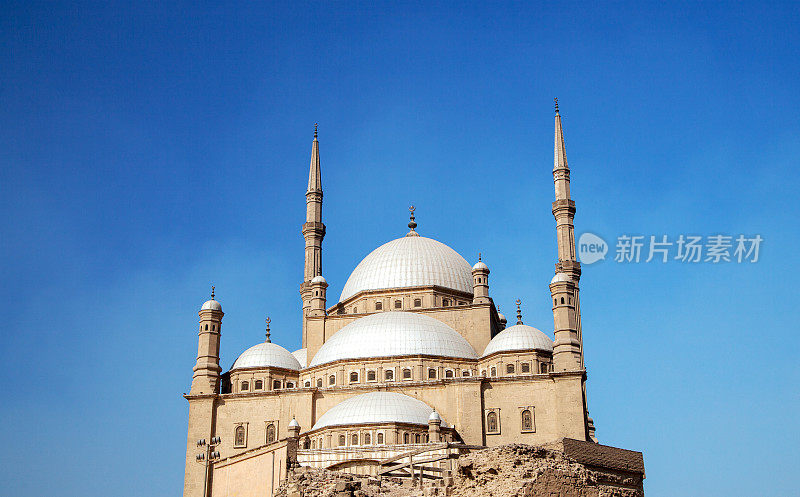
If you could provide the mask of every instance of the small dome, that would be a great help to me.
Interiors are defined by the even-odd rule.
[[[289,424],[288,425],[289,428],[299,428],[300,426],[299,424],[294,417],[293,417]]]
[[[486,357],[494,353],[500,352],[524,350],[540,350],[549,352],[553,352],[553,341],[543,332],[531,326],[518,324],[505,329],[494,337],[489,343],[483,353],[482,357]]]
[[[570,282],[571,280],[570,276],[566,273],[562,272],[557,272],[551,280],[551,284],[559,282]]]
[[[429,415],[433,409],[423,402],[407,395],[393,392],[371,392],[352,397],[336,405],[323,414],[313,427],[314,430],[331,426],[350,426],[364,424],[393,422],[423,425],[428,425]]]
[[[298,350],[291,353],[297,360],[302,368],[307,368],[307,349],[303,348]]]
[[[222,307],[220,303],[217,301],[213,299],[207,301],[202,305],[201,310],[213,310],[222,311]]]
[[[418,236],[406,236],[386,243],[373,251],[362,260],[353,271],[344,286],[340,298],[340,303],[362,291],[383,289],[435,285],[471,294],[473,293],[473,280],[470,266],[464,258],[447,245],[429,238]]]
[[[245,350],[236,360],[232,366],[231,370],[246,368],[269,367],[275,367],[298,371],[302,368],[297,359],[286,349],[276,344],[268,342],[262,342]]]
[[[426,315],[407,312],[393,312],[377,313],[357,319],[336,332],[319,350],[308,366],[312,367],[344,359],[356,359],[413,355],[429,355],[433,356],[477,359],[477,354],[464,337],[444,323]]]
[[[434,410],[429,416],[428,419],[429,422],[434,421],[441,421],[441,418],[439,414]]]
[[[323,283],[327,284],[327,282],[325,278],[321,275],[317,275],[319,276],[315,276],[311,281],[312,284],[317,283]]]
[[[498,312],[498,317],[500,322],[505,324],[506,322],[507,324],[507,319],[504,314]]]
[[[481,261],[478,261],[472,268],[473,271],[480,270],[490,271],[487,265]]]

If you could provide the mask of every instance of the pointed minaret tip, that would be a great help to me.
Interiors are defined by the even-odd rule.
[[[565,145],[557,98],[554,98],[555,106],[555,137],[554,152],[554,170],[564,169],[568,169],[567,157],[566,156]]]
[[[312,151],[310,165],[308,187],[307,193],[317,192],[322,193],[320,161],[319,153],[318,130],[318,124],[314,123],[314,138],[312,144]]]
[[[318,123],[315,122],[314,125],[314,139],[316,140],[318,137]]]

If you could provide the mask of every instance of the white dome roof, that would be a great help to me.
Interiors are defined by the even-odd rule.
[[[464,337],[444,323],[428,316],[409,312],[383,312],[370,315],[353,321],[334,334],[320,349],[310,363],[309,368],[339,360],[412,355],[430,355],[435,356],[477,359],[477,354]]]
[[[213,299],[207,301],[202,305],[201,310],[217,310],[222,311],[222,307],[220,303],[217,301]]]
[[[507,351],[528,350],[534,349],[553,352],[553,341],[543,332],[531,326],[522,324],[518,324],[505,329],[495,336],[489,343],[483,353],[482,358],[497,352]]]
[[[307,365],[307,349],[303,348],[298,350],[291,353],[297,360],[302,368],[305,368]]]
[[[551,285],[552,283],[563,282],[570,282],[571,280],[570,276],[566,273],[562,272],[557,272],[551,280]]]
[[[299,371],[301,366],[297,359],[286,349],[276,344],[268,342],[262,342],[245,350],[236,360],[230,370],[245,368],[266,367],[276,367]]]
[[[293,417],[289,424],[288,423],[288,427],[292,428],[293,427],[300,427],[299,423],[298,423],[294,417]]]
[[[321,275],[319,275],[312,278],[311,283],[327,283],[326,279]]]
[[[471,294],[473,290],[472,271],[467,261],[451,248],[435,240],[419,236],[407,236],[386,243],[373,251],[362,260],[353,271],[345,284],[340,297],[340,302],[345,300],[362,291],[369,290],[434,285],[456,290]]]
[[[472,268],[472,270],[484,270],[488,271],[489,269],[487,265],[481,261],[478,261]]]
[[[371,392],[352,397],[336,405],[323,414],[312,428],[314,430],[330,426],[349,426],[362,424],[394,422],[426,425],[433,408],[419,400],[403,394],[392,392]]]

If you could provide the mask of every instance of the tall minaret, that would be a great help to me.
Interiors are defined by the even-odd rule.
[[[302,299],[302,348],[307,347],[306,324],[306,318],[311,305],[311,281],[314,277],[322,275],[322,242],[325,235],[325,226],[322,222],[322,210],[323,192],[321,182],[321,176],[319,152],[319,145],[317,135],[317,125],[315,122],[314,138],[312,144],[312,151],[310,165],[308,187],[306,194],[306,221],[302,227],[302,234],[305,240],[305,255],[304,276],[300,291]]]
[[[580,263],[576,260],[573,219],[576,211],[574,202],[570,197],[570,172],[567,161],[560,114],[557,99],[555,99],[555,135],[553,172],[555,191],[555,200],[552,205],[552,212],[556,220],[558,255],[558,262],[556,266],[556,275],[551,282],[550,287],[553,304],[555,342],[554,347],[554,371],[569,371],[583,369],[582,340],[580,329],[580,313],[578,297],[578,284],[581,273]]]
[[[212,285],[211,299],[205,302],[198,313],[200,317],[198,339],[198,350],[196,363],[193,369],[193,376],[190,395],[205,395],[218,393],[220,371],[219,357],[221,326],[221,320],[224,315],[221,304],[215,300],[214,288]]]

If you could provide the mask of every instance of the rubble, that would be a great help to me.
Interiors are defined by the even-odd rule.
[[[454,497],[528,497],[557,495],[563,497],[643,497],[642,475],[619,470],[584,465],[569,457],[557,446],[548,447],[514,444],[476,451],[460,457],[456,462],[453,474],[445,471],[443,479],[424,482],[421,487],[407,479],[365,476],[311,468],[298,468],[276,493],[276,497],[426,497],[431,496]]]

